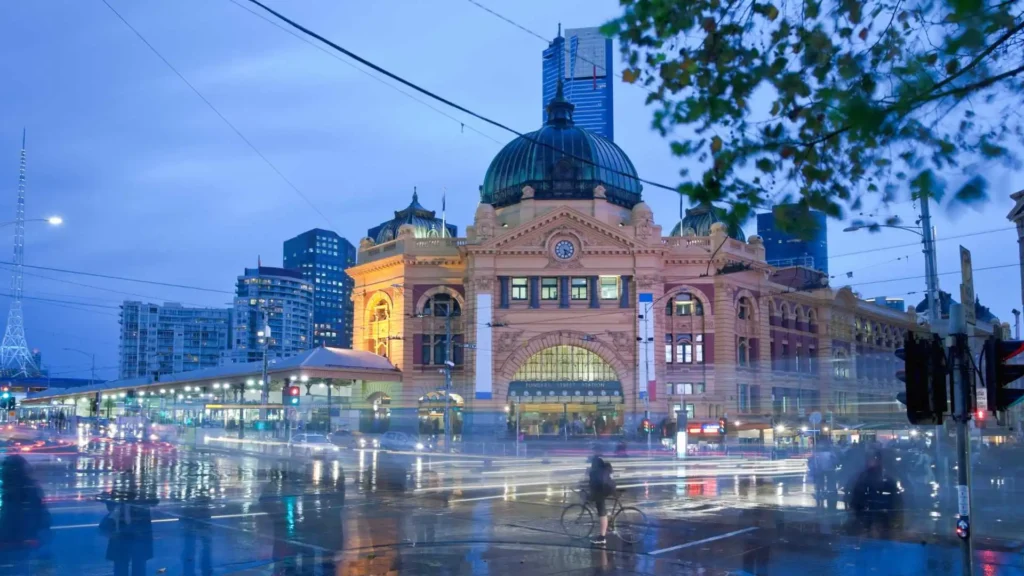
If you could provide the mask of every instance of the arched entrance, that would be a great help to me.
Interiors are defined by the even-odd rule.
[[[369,408],[360,411],[360,431],[366,433],[382,433],[387,431],[390,426],[391,410],[391,397],[382,392],[376,392],[367,397],[366,401],[369,406]]]
[[[439,435],[444,433],[444,412],[446,404],[444,390],[438,390],[427,393],[419,398],[418,419],[418,429],[420,434],[431,435]],[[453,393],[448,396],[448,407],[452,424],[452,434],[457,435],[462,434],[464,399],[461,395]]]
[[[616,369],[594,351],[576,345],[555,345],[540,350],[531,355],[517,368],[508,385],[508,428],[528,437],[579,437],[622,434],[624,422],[623,390]]]

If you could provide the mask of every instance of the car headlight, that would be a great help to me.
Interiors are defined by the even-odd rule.
[[[423,443],[419,443],[419,442],[415,444],[415,449],[418,450],[423,450],[425,446],[424,445]]]

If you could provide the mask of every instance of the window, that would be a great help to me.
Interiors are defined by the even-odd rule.
[[[571,300],[588,300],[588,278],[574,278],[571,279]]]
[[[687,403],[685,406],[685,410],[688,421],[689,420],[695,419],[695,405],[691,403]]]
[[[673,339],[671,334],[665,334],[665,363],[672,363],[673,359]]]
[[[694,337],[695,346],[694,344],[695,352],[695,359],[697,363],[704,363],[704,353],[703,334],[698,334]]]
[[[690,338],[690,334],[676,334],[676,363],[686,363],[688,364],[693,362],[693,346]]]
[[[781,353],[780,364],[782,370],[790,370],[790,363],[789,350],[788,343],[784,342],[781,345]]]
[[[703,312],[702,303],[698,300],[694,299],[689,293],[683,293],[678,295],[673,299],[675,316],[703,316]],[[671,309],[669,313],[671,316]]]
[[[706,384],[702,383],[681,383],[676,385],[676,394],[683,395],[704,394],[706,389]]]
[[[615,276],[599,276],[599,284],[600,298],[605,300],[616,299],[619,297],[619,293],[618,284],[619,278]]]
[[[511,299],[517,301],[524,301],[528,299],[528,278],[511,278]]]
[[[737,401],[738,411],[741,413],[749,412],[750,408],[749,399],[749,388],[747,384],[737,384]]]
[[[461,307],[457,300],[445,293],[439,293],[427,299],[422,312],[423,316],[437,316],[441,317],[450,316],[457,316],[461,315]]]
[[[739,366],[748,366],[748,343],[746,337],[738,337],[737,354],[737,362]]]
[[[558,278],[546,278],[541,278],[541,300],[558,300]]]
[[[737,317],[742,320],[752,319],[752,307],[749,299],[745,297],[741,297],[738,303],[738,308]]]

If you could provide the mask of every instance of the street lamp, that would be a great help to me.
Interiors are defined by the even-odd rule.
[[[864,229],[875,230],[882,228],[894,228],[910,232],[921,236],[926,269],[926,280],[928,311],[928,321],[934,330],[941,319],[941,313],[939,301],[937,267],[936,263],[937,259],[934,235],[930,222],[929,202],[927,198],[922,198],[921,205],[921,226],[904,226],[897,224],[885,224],[856,222],[842,231],[847,232],[852,232]]]
[[[95,383],[96,379],[95,366],[95,354],[78,349],[72,348],[63,348],[63,350],[68,351],[76,352],[87,356],[91,358],[91,383]]]
[[[63,219],[59,216],[52,216],[45,218],[32,218],[23,220],[25,223],[32,222],[42,222],[47,223],[54,226],[58,226],[63,224]],[[16,224],[18,222],[15,220],[13,221],[8,221],[0,223],[0,227],[4,227]]]

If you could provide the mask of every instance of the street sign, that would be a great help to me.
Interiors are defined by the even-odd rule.
[[[975,294],[973,280],[973,271],[970,251],[962,246],[960,246],[961,268],[962,275],[961,294],[961,302],[964,313],[964,319],[967,325],[976,325]]]
[[[811,413],[809,417],[809,421],[812,425],[816,426],[821,423],[822,419],[821,413],[817,411]]]

